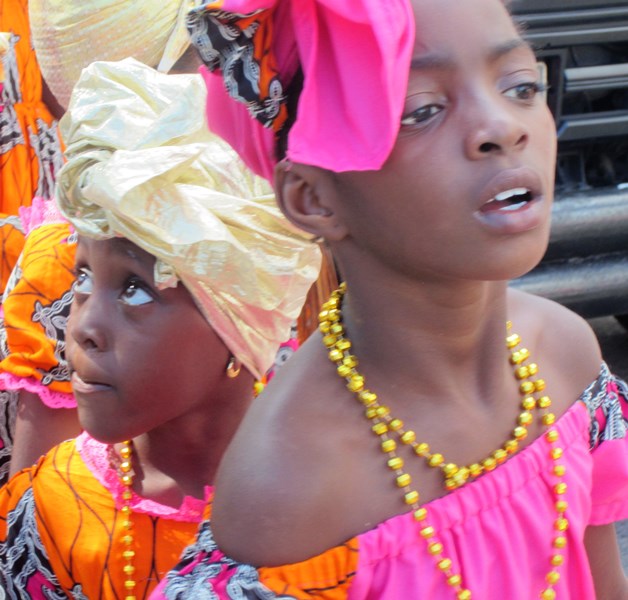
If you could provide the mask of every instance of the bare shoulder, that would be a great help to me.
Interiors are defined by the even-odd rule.
[[[572,311],[557,303],[547,299],[516,290],[509,290],[509,306],[513,320],[522,332],[522,336],[533,352],[534,359],[539,362],[544,377],[549,381],[554,382],[565,402],[570,405],[581,393],[599,375],[602,358],[598,341],[594,332],[587,321]]]
[[[217,544],[228,556],[248,564],[269,566],[294,562],[330,547],[327,533],[338,530],[334,507],[347,484],[345,459],[351,456],[351,432],[347,436],[342,430],[344,404],[337,406],[335,399],[343,393],[342,382],[331,372],[327,377],[327,371],[333,368],[319,341],[310,339],[295,354],[253,404],[223,458],[216,481],[216,492],[212,514],[212,524]]]

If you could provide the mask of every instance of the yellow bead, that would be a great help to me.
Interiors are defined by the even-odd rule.
[[[404,432],[401,436],[401,440],[403,444],[409,445],[415,442],[416,440],[416,435],[414,431],[410,430]]]
[[[476,477],[480,475],[483,471],[483,470],[482,466],[478,463],[474,463],[470,465],[469,466],[469,470],[472,476]]]
[[[506,339],[506,343],[508,348],[512,348],[516,346],[521,342],[521,337],[517,334],[510,334]]]
[[[129,590],[133,590],[136,586],[136,582],[132,580],[126,580],[124,583],[126,589]]]
[[[514,454],[517,450],[519,445],[517,440],[513,439],[506,441],[503,447],[505,451],[509,454]]]
[[[132,499],[133,494],[132,494],[131,490],[126,489],[122,494],[122,498],[125,500],[129,500]]]
[[[382,450],[387,453],[392,452],[396,449],[397,445],[395,441],[396,440],[389,439],[382,441],[381,446]]]
[[[527,366],[520,366],[522,367],[518,367],[515,371],[515,377],[518,379],[525,379],[529,377],[529,370]]]
[[[132,450],[131,449],[130,445],[130,441],[126,441],[122,443],[124,444],[120,449],[120,456],[124,459],[128,459],[131,455]]]
[[[551,413],[542,416],[542,421],[545,426],[549,426],[554,424],[556,420],[555,414]]]
[[[380,435],[382,435],[388,432],[388,427],[385,423],[381,422],[377,422],[379,423],[375,423],[372,427],[372,430],[375,434]]]
[[[377,395],[367,390],[364,390],[359,393],[359,398],[362,403],[366,406],[371,405],[377,401]]]
[[[566,512],[566,511],[568,507],[568,503],[563,500],[561,500],[556,502],[555,507],[557,512],[562,513]]]
[[[342,352],[347,351],[351,348],[351,342],[348,340],[343,338],[343,339],[338,340],[335,345],[336,348]]]
[[[399,470],[404,467],[404,462],[402,458],[400,457],[394,457],[389,459],[387,463],[389,467],[393,470]]]
[[[524,409],[529,411],[534,409],[536,406],[536,401],[534,397],[530,396],[526,396],[522,401],[521,405]]]
[[[565,532],[568,528],[568,520],[565,518],[560,518],[556,519],[555,524],[555,530],[560,531]]]
[[[460,575],[458,574],[454,574],[447,578],[447,582],[450,586],[455,587],[459,586],[461,583],[462,579]]]
[[[415,453],[418,455],[423,456],[429,453],[430,449],[430,448],[429,444],[425,443],[419,443],[415,448]]]
[[[556,571],[550,571],[546,576],[546,578],[547,582],[553,585],[557,583],[558,582],[560,578],[560,574]]]
[[[124,565],[123,570],[124,573],[128,576],[132,576],[135,572],[136,568],[132,565]]]
[[[445,489],[448,491],[452,491],[456,489],[461,486],[452,478],[447,478],[444,483]]]
[[[435,467],[439,466],[444,462],[444,458],[442,454],[438,453],[434,454],[429,458],[428,463],[431,467]]]
[[[457,600],[471,600],[472,596],[471,591],[467,589],[464,589],[457,594]]]
[[[353,375],[347,385],[348,389],[353,392],[357,392],[361,391],[364,387],[364,378],[359,375]]]
[[[428,552],[433,555],[438,555],[442,553],[443,549],[443,547],[441,543],[437,542],[433,542],[428,545]]]
[[[531,363],[528,365],[528,369],[531,376],[532,376],[538,373],[538,365],[535,363]]]
[[[339,323],[334,323],[331,327],[330,329],[331,333],[336,335],[339,336],[343,336],[344,334],[344,327]]]
[[[501,449],[497,449],[493,454],[493,457],[497,462],[499,464],[503,463],[507,458],[507,454],[505,450]]]
[[[398,419],[393,419],[390,423],[389,425],[391,430],[394,431],[398,431],[402,428],[404,424],[402,420]]]
[[[416,504],[419,500],[419,493],[416,491],[410,491],[405,494],[404,498],[404,502],[408,505],[412,505]]]
[[[557,495],[562,495],[566,493],[567,489],[567,484],[563,482],[559,483],[554,486],[554,490]]]
[[[559,477],[561,477],[565,475],[566,469],[564,465],[555,465],[553,469],[554,474]]]
[[[522,348],[518,351],[514,351],[511,355],[510,360],[512,364],[519,364],[523,362],[529,358],[529,352],[526,348]]]
[[[525,394],[523,395],[528,395],[534,392],[535,391],[535,387],[533,383],[529,381],[525,381],[520,384],[519,389],[520,393]]]
[[[123,460],[120,464],[120,469],[121,471],[126,473],[130,471],[132,467],[131,462],[127,460]]]
[[[134,595],[126,595],[125,598],[125,600],[136,600],[136,596]]]
[[[519,425],[524,426],[529,426],[533,421],[533,417],[531,412],[527,411],[522,413],[518,416],[518,421]]]
[[[124,515],[128,515],[131,513],[131,509],[129,506],[125,505],[120,509],[121,511]]]
[[[422,507],[418,509],[413,513],[414,519],[418,521],[422,521],[426,519],[427,517],[427,509],[426,509]]]
[[[365,415],[367,419],[371,420],[377,418],[377,412],[376,407],[368,407],[365,411]]]
[[[551,450],[550,455],[552,459],[557,460],[561,458],[563,454],[563,450],[560,448],[555,448]]]
[[[328,354],[329,359],[333,362],[338,362],[342,360],[343,354],[342,352],[334,348],[334,349],[330,350]]]
[[[518,426],[520,427],[516,427],[513,431],[513,435],[516,440],[520,441],[526,438],[528,434],[528,430],[524,427]]]
[[[329,333],[331,325],[328,321],[324,321],[320,323],[318,328],[321,333],[325,336]]]
[[[450,477],[457,473],[459,469],[459,468],[456,464],[452,463],[447,463],[449,464],[442,465],[442,470],[444,474],[446,477]]]
[[[538,400],[537,405],[541,408],[549,408],[551,405],[551,399],[547,396],[543,396]]]
[[[536,391],[539,392],[544,390],[546,386],[546,382],[542,379],[539,379],[534,382],[535,388]]]
[[[553,430],[548,431],[545,436],[547,441],[552,443],[557,441],[559,438],[559,434],[557,430],[551,429]]]
[[[564,557],[561,555],[557,554],[552,556],[551,560],[551,564],[554,566],[562,566],[564,562]]]
[[[396,479],[396,483],[397,487],[401,488],[409,486],[411,482],[411,477],[409,474],[405,473],[401,475],[399,475]]]
[[[554,539],[553,544],[553,546],[558,549],[563,549],[567,545],[567,541],[566,537],[562,536],[558,536]]]
[[[428,526],[422,529],[421,529],[420,533],[422,537],[428,539],[434,536],[435,535],[435,531],[433,527],[432,526]]]
[[[133,476],[129,474],[124,474],[120,479],[123,484],[124,485],[128,487],[132,486],[133,480]]]
[[[134,558],[135,556],[135,552],[132,550],[125,550],[122,554],[123,558],[127,560],[130,560]]]
[[[484,470],[489,471],[491,471],[495,469],[497,465],[496,459],[488,457],[490,458],[485,459],[482,463]]]
[[[337,337],[336,336],[331,334],[328,334],[323,337],[323,343],[326,347],[330,348],[334,347],[337,341]],[[339,354],[342,355],[342,353]],[[330,357],[331,359],[331,354]]]
[[[555,600],[556,596],[556,592],[552,589],[550,588],[546,588],[548,589],[543,590],[540,595],[541,600]]]
[[[132,529],[133,524],[132,521],[128,520],[124,520],[122,523],[123,528],[127,529],[128,530]]]
[[[442,571],[447,571],[451,568],[452,564],[452,560],[448,558],[444,558],[438,562],[438,568]]]
[[[381,405],[376,408],[377,415],[381,418],[388,416],[390,412],[390,409],[386,406]]]
[[[350,376],[348,375],[351,375],[353,371],[351,367],[350,367],[346,365],[342,364],[337,367],[337,372],[341,377],[346,378]]]
[[[357,367],[358,363],[358,362],[357,358],[353,355],[347,355],[349,356],[344,356],[343,360],[343,364],[347,366],[348,367],[353,368]]]

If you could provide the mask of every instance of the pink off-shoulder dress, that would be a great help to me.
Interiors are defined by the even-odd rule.
[[[257,568],[237,563],[222,553],[213,540],[209,519],[201,525],[195,544],[186,550],[179,565],[160,583],[150,600],[205,598],[235,599],[418,600],[447,600],[455,598],[455,592],[436,567],[411,513],[393,517],[341,545],[305,561],[281,567]],[[553,550],[555,511],[549,442],[542,436],[496,469],[454,492],[428,503],[430,519],[444,546],[444,554],[450,558],[476,600],[533,600],[544,588]],[[560,579],[554,587],[559,600],[595,600],[593,584],[583,539],[586,526],[608,524],[628,517],[628,386],[612,375],[603,363],[599,376],[582,394],[578,400],[556,423],[564,453],[561,462],[567,466],[566,476],[569,526],[563,564],[559,569]]]

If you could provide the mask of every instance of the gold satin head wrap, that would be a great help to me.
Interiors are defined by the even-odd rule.
[[[187,13],[192,4],[192,0],[98,0],[29,0],[29,12],[32,34],[32,40],[43,77],[58,101],[63,107],[67,107],[72,89],[79,77],[82,69],[97,60],[115,61],[131,57],[167,73],[189,44],[185,21]]]
[[[81,235],[100,239],[123,236],[156,257],[155,280],[162,287],[174,285],[179,278],[189,290],[212,326],[234,355],[259,379],[272,364],[278,345],[289,337],[290,327],[298,315],[307,292],[317,276],[320,264],[320,252],[307,236],[289,224],[277,208],[269,184],[253,175],[226,143],[209,132],[204,119],[205,89],[200,75],[163,75],[130,58],[118,63],[95,62],[85,70],[75,88],[70,105],[60,124],[66,146],[67,163],[58,175],[57,200],[62,211]]]

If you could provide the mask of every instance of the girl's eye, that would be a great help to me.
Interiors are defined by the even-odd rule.
[[[410,126],[423,123],[427,121],[442,111],[443,107],[437,104],[428,104],[413,111],[402,118],[401,123],[402,126]]]
[[[154,297],[146,288],[144,283],[141,280],[134,278],[129,280],[119,298],[121,302],[130,306],[141,306],[150,303],[154,301]]]
[[[93,284],[90,274],[84,269],[79,269],[76,274],[76,277],[73,286],[73,290],[75,294],[89,294],[92,292]]]
[[[540,82],[527,82],[515,86],[506,90],[504,94],[509,97],[519,100],[527,101],[531,101],[535,99],[537,95],[545,91],[547,86]]]

